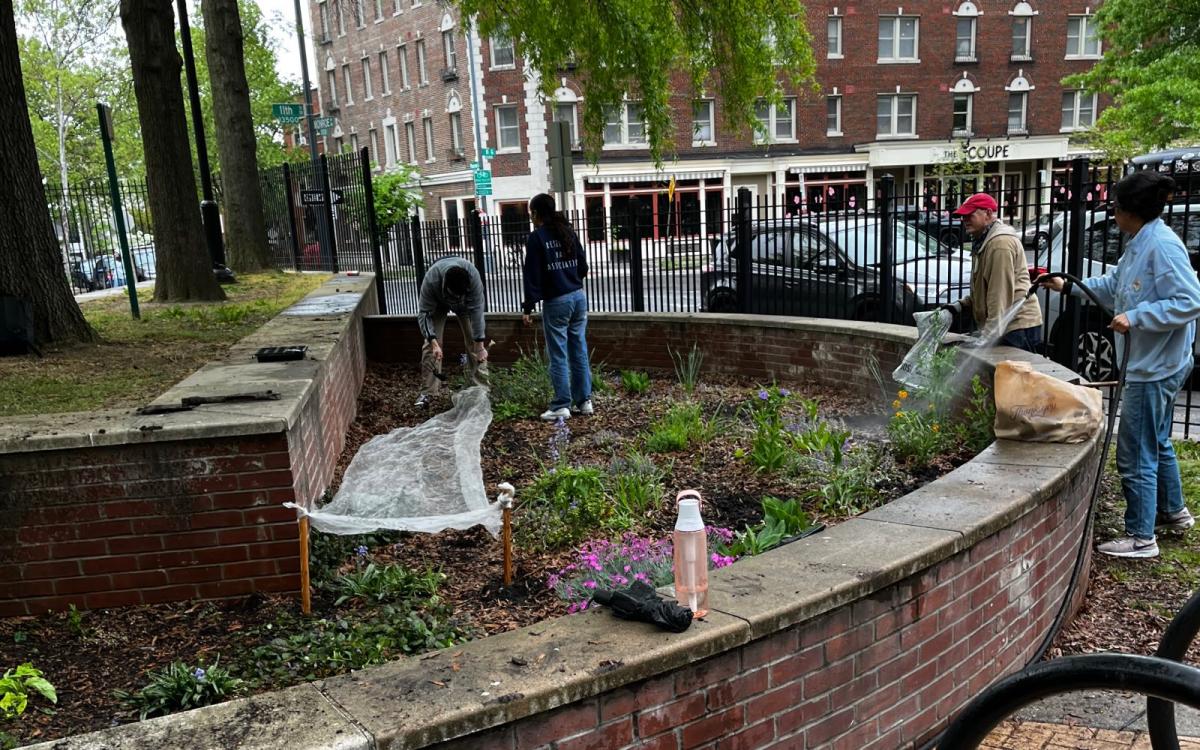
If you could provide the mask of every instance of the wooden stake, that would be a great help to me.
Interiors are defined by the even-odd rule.
[[[301,594],[302,614],[311,615],[311,598],[309,564],[309,519],[306,515],[302,515],[299,520],[299,539]]]
[[[513,564],[512,545],[511,510],[509,507],[504,507],[502,511],[503,527],[503,578],[504,586],[508,587],[512,585],[513,577],[512,562]]]

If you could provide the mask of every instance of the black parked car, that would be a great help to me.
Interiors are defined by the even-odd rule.
[[[926,210],[913,207],[899,207],[896,212],[896,218],[909,224],[937,238],[941,243],[954,247],[962,246],[969,241],[969,237],[963,228],[960,219],[948,211]]]
[[[864,320],[880,320],[882,299],[879,288],[879,220],[876,216],[858,215],[812,221],[796,219],[756,223],[752,226],[750,312]],[[911,324],[912,313],[957,300],[969,292],[971,264],[969,254],[949,248],[931,235],[902,222],[897,222],[893,253],[894,285],[892,321]],[[712,312],[737,311],[737,260],[740,250],[732,233],[714,241],[712,263],[701,270],[701,310]]]

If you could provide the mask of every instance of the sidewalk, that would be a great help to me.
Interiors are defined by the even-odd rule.
[[[1076,693],[1054,696],[1027,707],[1013,718],[1002,723],[979,747],[988,750],[1061,750],[1065,748],[1084,750],[1150,750],[1151,746],[1146,729],[1144,697],[1133,693],[1112,691],[1084,691]],[[1200,750],[1200,712],[1184,707],[1176,707],[1176,724],[1182,750]]]

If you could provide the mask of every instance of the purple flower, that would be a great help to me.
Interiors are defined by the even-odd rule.
[[[790,396],[790,390],[789,390],[785,388],[780,388],[779,391],[779,395],[783,397],[787,397]]]
[[[761,389],[758,393],[758,398],[763,401],[766,401],[770,398],[768,393],[765,389]]]
[[[204,682],[206,679],[206,671],[202,668],[197,667],[194,672],[194,677],[197,681]]]
[[[355,550],[356,555],[360,558],[365,558],[368,553],[368,548],[364,545],[359,545]]]
[[[465,353],[460,353],[459,358],[459,365],[465,367],[468,362],[468,355]]]

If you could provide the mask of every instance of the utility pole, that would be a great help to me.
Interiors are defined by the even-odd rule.
[[[483,154],[483,145],[481,128],[482,104],[480,100],[476,72],[473,44],[476,35],[475,26],[473,20],[467,19],[464,25],[467,29],[466,40],[473,125],[476,154],[480,169],[487,169],[488,161]],[[487,195],[477,195],[480,213],[487,214]]]

